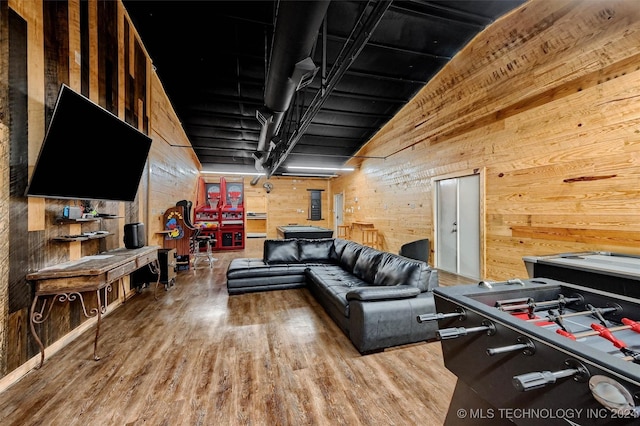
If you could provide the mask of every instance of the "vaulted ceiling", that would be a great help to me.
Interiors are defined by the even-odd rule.
[[[252,173],[263,170],[268,176],[287,174],[331,174],[335,172],[288,169],[292,166],[341,167],[387,122],[459,51],[476,35],[502,15],[522,4],[525,0],[383,1],[169,1],[124,0],[124,4],[150,55],[159,76],[204,170]]]

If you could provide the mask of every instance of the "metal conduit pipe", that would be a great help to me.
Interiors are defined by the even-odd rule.
[[[268,143],[276,135],[295,92],[298,82],[291,79],[295,65],[309,56],[317,37],[320,26],[326,14],[330,0],[320,0],[318,1],[284,1],[280,2],[275,28],[271,57],[269,63],[269,69],[265,86],[265,106],[268,110],[268,114],[262,114],[266,119],[262,124],[256,155],[256,169],[263,170],[262,165],[268,157]]]

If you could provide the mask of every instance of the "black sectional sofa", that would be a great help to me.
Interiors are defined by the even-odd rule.
[[[240,258],[232,260],[227,271],[227,288],[230,295],[259,291],[294,288],[306,286],[327,312],[362,354],[379,351],[385,348],[414,342],[434,340],[438,322],[433,321],[418,323],[417,316],[435,312],[435,304],[431,290],[438,286],[437,270],[432,269],[427,263],[384,252],[348,240],[330,239],[299,239],[265,240],[263,259]]]

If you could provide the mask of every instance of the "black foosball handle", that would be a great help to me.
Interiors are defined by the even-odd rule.
[[[425,314],[417,316],[417,321],[420,323],[424,322],[440,320],[448,318],[459,317],[463,317],[466,315],[464,311],[459,311],[461,312],[441,313]]]
[[[475,327],[468,328],[462,327],[457,327],[442,329],[436,331],[436,335],[438,339],[443,340],[456,338],[467,335],[471,333],[481,332],[483,331],[487,333],[487,335],[492,335],[496,333],[496,328],[494,324],[487,320],[482,322],[483,325]]]

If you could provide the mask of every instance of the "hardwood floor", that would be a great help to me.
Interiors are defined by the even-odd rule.
[[[228,296],[224,276],[229,261],[236,257],[261,257],[263,239],[249,239],[245,251],[218,252],[215,267],[179,272],[176,286],[167,292],[159,291],[159,301],[154,301],[152,290],[144,290],[106,317],[102,327],[99,347],[100,361],[92,361],[93,328],[86,332],[0,395],[0,416],[3,425],[142,425],[437,425],[443,423],[455,383],[455,376],[444,367],[439,342],[423,343],[391,349],[362,357],[305,288]],[[452,285],[469,281],[442,273],[440,285]]]

